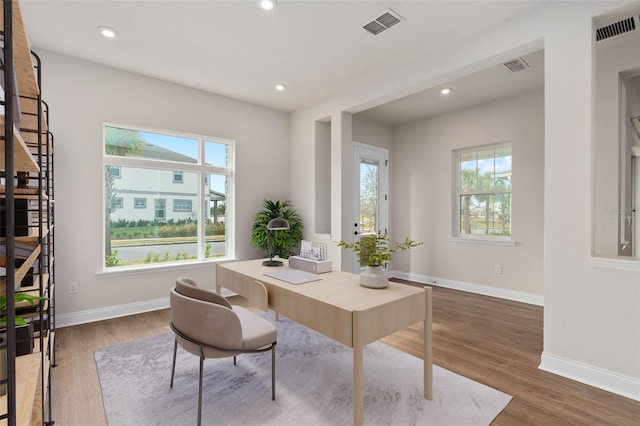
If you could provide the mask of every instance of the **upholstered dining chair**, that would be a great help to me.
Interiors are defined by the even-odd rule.
[[[212,291],[199,288],[192,279],[181,277],[176,280],[176,286],[170,290],[171,321],[170,326],[175,334],[171,379],[170,387],[173,387],[178,344],[187,351],[199,357],[200,361],[199,369],[198,419],[197,424],[201,425],[204,359],[209,358],[233,357],[235,366],[237,355],[244,353],[272,352],[272,400],[275,400],[275,350],[277,335],[277,329],[275,325],[243,307],[230,305],[226,298]]]

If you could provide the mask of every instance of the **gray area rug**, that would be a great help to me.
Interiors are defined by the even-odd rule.
[[[352,349],[281,316],[278,326],[278,343],[276,347],[276,402],[271,400],[270,353],[241,355],[235,367],[232,358],[205,360],[203,407],[203,425],[352,425]],[[422,360],[376,341],[364,348],[365,423],[371,425],[489,425],[510,401],[511,396],[434,365],[434,401],[423,400]],[[179,348],[173,389],[169,388],[174,337],[169,333],[99,350],[95,354],[108,424],[112,426],[139,425],[195,425],[197,414],[198,358]]]

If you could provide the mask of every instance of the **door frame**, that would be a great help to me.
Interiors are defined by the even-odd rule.
[[[389,209],[388,205],[389,195],[389,150],[385,148],[353,141],[352,143],[353,165],[352,176],[353,174],[352,187],[352,221],[350,225],[352,242],[354,242],[359,238],[360,202],[360,164],[362,158],[369,159],[376,161],[380,164],[379,169],[379,175],[377,213],[377,223],[378,231],[387,233],[389,228]],[[358,273],[361,268],[354,253],[352,256],[352,271]]]

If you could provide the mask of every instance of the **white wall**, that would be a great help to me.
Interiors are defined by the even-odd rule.
[[[592,249],[593,195],[592,143],[594,139],[594,55],[592,23],[589,15],[576,14],[566,5],[562,5],[550,21],[545,42],[545,112],[546,122],[545,147],[545,292],[543,368],[553,371],[640,399],[640,275],[637,271],[603,269],[592,266],[590,259]]]
[[[239,258],[254,258],[257,254],[249,244],[253,215],[260,210],[263,198],[288,199],[288,114],[239,101],[44,51],[39,51],[43,64],[43,96],[51,108],[50,126],[55,135],[56,187],[56,258],[57,312],[60,324],[108,316],[167,304],[169,288],[179,274],[190,275],[207,287],[213,287],[215,264],[165,270],[157,269],[143,273],[95,276],[102,268],[103,227],[102,186],[102,121],[206,135],[236,140],[235,210],[236,214],[236,253]],[[78,294],[67,294],[69,281],[78,281]]]
[[[624,194],[624,186],[631,178],[621,179],[619,175],[630,172],[626,166],[629,160],[627,150],[621,131],[621,116],[628,127],[631,118],[627,116],[626,105],[620,102],[621,88],[621,73],[633,70],[640,72],[640,31],[637,32],[598,42],[595,52],[595,67],[596,86],[595,101],[594,156],[594,223],[595,227],[594,246],[594,254],[600,256],[618,256],[618,248],[620,219],[624,220],[624,214],[619,210],[624,207],[620,202],[621,194]],[[632,92],[628,96],[635,96]]]
[[[405,235],[424,242],[423,246],[395,258],[393,270],[408,271],[415,277],[433,277],[439,282],[444,280],[475,284],[522,294],[520,298],[543,299],[543,263],[544,95],[541,89],[534,92],[394,127],[394,155],[397,164],[392,175],[394,220],[391,227],[395,239],[403,239]],[[515,246],[500,246],[449,241],[452,232],[453,150],[503,142],[511,142],[513,159],[512,228],[512,239],[518,242]],[[495,264],[502,265],[503,274],[494,274]]]
[[[536,50],[545,48],[545,153],[544,226],[544,351],[542,368],[640,400],[640,270],[633,265],[609,266],[591,258],[593,193],[591,160],[594,118],[593,89],[592,18],[626,3],[585,1],[581,2],[547,2],[521,16],[456,43],[410,58],[398,65],[344,84],[344,92],[292,114],[290,127],[292,159],[291,170],[302,178],[291,183],[291,197],[299,203],[313,205],[314,195],[303,176],[313,174],[314,122],[323,117],[340,117],[346,112],[357,112],[417,91],[442,84],[455,78]],[[351,158],[336,156],[332,161],[333,170],[343,182],[342,187],[332,184],[332,198],[350,184],[340,167]],[[344,141],[333,127],[337,122],[332,120],[332,145],[342,146]],[[332,238],[343,236],[342,226],[332,221]],[[332,202],[332,212],[335,217],[346,207]],[[350,125],[350,119],[339,125]]]

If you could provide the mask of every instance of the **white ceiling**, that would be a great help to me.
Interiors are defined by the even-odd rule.
[[[337,93],[342,87],[368,73],[377,72],[404,59],[447,44],[506,20],[536,5],[542,1],[434,1],[346,1],[280,0],[275,10],[268,12],[259,9],[255,0],[216,1],[118,0],[81,0],[65,1],[20,0],[23,16],[33,50],[44,49],[285,111],[293,111]],[[522,77],[514,77],[514,84],[507,84],[505,79],[486,70],[475,78],[450,83],[455,90],[445,104],[428,92],[369,111],[371,116],[390,123],[406,121],[427,110],[433,113],[452,106],[461,107],[463,98],[476,104],[482,96],[505,96],[505,91],[536,85]],[[388,8],[401,15],[406,20],[377,36],[366,33],[361,27]],[[96,29],[102,25],[113,27],[119,33],[115,39],[105,40]],[[274,90],[275,83],[285,83],[288,89],[282,93]],[[541,79],[541,73],[532,68],[531,72]]]
[[[434,115],[452,111],[492,101],[541,88],[544,84],[544,51],[538,51],[520,58],[530,67],[516,72],[509,71],[503,64],[499,64],[465,77],[451,81],[445,84],[363,111],[360,115],[377,121],[394,125]],[[440,92],[440,88],[450,88],[452,92],[444,96]]]

